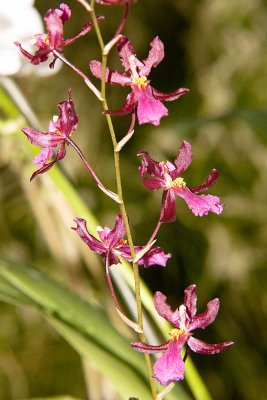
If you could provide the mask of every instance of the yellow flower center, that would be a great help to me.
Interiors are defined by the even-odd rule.
[[[183,329],[179,329],[176,328],[172,329],[169,333],[169,337],[170,335],[171,340],[178,340],[181,335],[184,334],[184,330]]]
[[[146,76],[139,76],[141,77],[136,77],[135,80],[135,87],[136,85],[139,89],[143,89],[147,87],[149,83],[149,82]]]
[[[48,37],[44,39],[45,44],[49,45],[50,43],[50,41]]]
[[[184,188],[186,187],[186,183],[183,178],[179,177],[174,180],[170,182],[169,186],[171,187]]]

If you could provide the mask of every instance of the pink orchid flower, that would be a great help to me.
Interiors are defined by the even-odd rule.
[[[233,342],[227,342],[216,344],[209,344],[198,339],[192,336],[192,331],[199,328],[204,329],[214,321],[218,312],[220,303],[219,299],[215,298],[208,303],[205,313],[196,315],[196,304],[197,300],[196,291],[196,285],[191,285],[184,290],[184,302],[180,307],[173,311],[166,301],[166,296],[160,292],[156,292],[154,296],[154,304],[158,314],[172,324],[174,328],[169,332],[170,340],[158,346],[154,346],[141,342],[137,342],[131,343],[132,347],[137,351],[151,354],[160,352],[164,353],[156,362],[154,366],[154,378],[158,380],[162,385],[166,385],[172,382],[178,381],[184,379],[184,367],[185,359],[182,359],[181,352],[182,347],[186,344],[192,351],[202,354],[214,354],[222,351],[233,345]]]
[[[160,221],[163,223],[173,222],[176,218],[176,201],[175,194],[183,198],[193,213],[197,216],[202,216],[212,212],[219,215],[223,210],[223,206],[220,202],[220,198],[212,195],[197,194],[207,189],[214,184],[218,176],[217,170],[213,169],[204,183],[196,187],[188,188],[185,181],[180,176],[189,166],[192,161],[192,151],[191,146],[188,142],[183,141],[176,158],[173,163],[168,161],[158,162],[152,159],[148,153],[144,151],[139,152],[138,155],[143,157],[139,171],[144,185],[150,190],[156,190],[162,188],[163,192]]]
[[[64,158],[65,154],[66,154],[65,145],[68,139],[77,128],[78,123],[78,119],[71,96],[71,91],[69,90],[68,99],[58,104],[59,112],[59,116],[55,116],[49,123],[48,132],[41,132],[30,127],[26,127],[21,129],[31,143],[38,146],[42,147],[41,153],[34,158],[34,164],[40,166],[41,168],[34,172],[31,178],[31,180],[38,175],[47,171],[58,161]],[[54,155],[54,149],[59,146],[59,148],[54,159],[50,162],[47,161]]]
[[[100,227],[97,228],[99,239],[90,234],[87,229],[86,220],[79,218],[74,219],[77,225],[74,229],[80,237],[87,245],[91,250],[99,254],[104,260],[106,266],[111,267],[109,266],[120,264],[120,257],[128,261],[132,261],[129,245],[127,243],[123,238],[126,234],[124,225],[121,213],[119,213],[116,220],[113,230],[106,226],[104,228]],[[152,247],[139,259],[138,264],[142,265],[146,268],[156,264],[165,267],[168,259],[172,256],[170,254],[166,254],[158,247]],[[142,246],[135,246],[134,249],[136,253],[140,252],[143,248]]]
[[[92,22],[85,24],[79,32],[74,36],[70,38],[65,40],[63,33],[64,24],[69,20],[71,15],[71,11],[66,4],[62,3],[60,6],[60,9],[49,9],[45,15],[44,20],[47,30],[47,34],[38,34],[34,35],[34,43],[38,48],[34,55],[30,54],[29,52],[22,48],[21,43],[15,41],[15,43],[20,49],[23,55],[29,59],[32,64],[36,65],[41,63],[47,60],[50,54],[55,50],[62,53],[64,47],[72,43],[77,39],[82,36],[88,33],[91,29],[93,25]],[[50,64],[50,68],[53,68],[57,57],[55,56],[54,60]]]
[[[149,52],[148,56],[145,60],[141,61],[137,58],[132,45],[127,37],[122,36],[118,44],[118,49],[121,62],[125,69],[126,74],[106,68],[106,82],[113,84],[118,84],[124,86],[130,86],[133,91],[128,95],[124,104],[120,109],[116,111],[108,110],[106,113],[114,115],[122,115],[134,112],[137,108],[137,116],[139,124],[150,123],[157,126],[160,122],[161,118],[168,115],[168,109],[163,105],[163,101],[172,101],[177,99],[190,90],[184,88],[180,88],[173,92],[168,94],[163,93],[153,88],[147,78],[150,73],[152,67],[156,67],[161,62],[164,57],[164,46],[161,40],[156,36],[150,44],[151,48]],[[90,70],[96,78],[102,79],[102,66],[100,62],[94,60],[90,62]]]

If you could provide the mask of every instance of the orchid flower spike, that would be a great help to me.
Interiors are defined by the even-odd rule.
[[[115,111],[109,110],[105,112],[112,115],[123,115],[137,111],[137,116],[139,124],[149,123],[155,125],[159,125],[161,118],[168,115],[168,109],[163,105],[163,101],[172,101],[177,99],[190,90],[183,88],[178,89],[171,93],[167,94],[161,92],[153,88],[150,84],[148,77],[152,68],[157,66],[164,59],[164,46],[159,37],[155,37],[150,44],[151,48],[149,52],[148,56],[145,60],[141,61],[137,58],[132,45],[127,37],[122,36],[117,46],[121,62],[125,69],[125,73],[106,69],[106,82],[113,84],[118,84],[122,86],[131,86],[131,93],[128,95],[124,104],[120,109]],[[98,79],[102,79],[102,66],[100,62],[94,60],[90,62],[90,68],[93,75]]]
[[[163,189],[161,212],[160,221],[163,223],[173,222],[176,218],[176,200],[175,196],[177,195],[183,198],[193,213],[197,216],[207,215],[210,211],[216,214],[221,214],[223,207],[219,197],[211,195],[197,194],[207,189],[214,184],[218,176],[217,170],[213,169],[204,183],[195,187],[188,188],[185,181],[180,175],[188,168],[192,161],[192,151],[191,146],[188,142],[183,141],[176,158],[173,163],[168,161],[158,162],[152,159],[147,151],[141,151],[137,154],[143,158],[139,170],[142,181],[147,189],[152,190]]]
[[[233,345],[233,342],[227,342],[216,344],[209,344],[198,339],[192,336],[192,331],[199,328],[204,329],[214,321],[218,312],[220,303],[219,299],[215,298],[208,303],[205,313],[196,315],[196,304],[197,300],[196,291],[196,285],[191,285],[184,290],[184,303],[179,307],[174,312],[166,301],[166,296],[160,292],[156,292],[154,296],[154,304],[158,314],[172,324],[173,328],[169,331],[170,340],[158,346],[154,346],[141,342],[130,343],[136,351],[151,354],[161,352],[164,354],[154,363],[154,378],[158,380],[162,385],[166,385],[172,382],[178,381],[184,379],[184,366],[185,360],[182,359],[181,352],[183,346],[187,344],[190,349],[197,353],[204,354],[214,354],[222,351]]]

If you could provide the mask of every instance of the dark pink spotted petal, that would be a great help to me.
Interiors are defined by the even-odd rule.
[[[190,187],[190,190],[194,193],[199,193],[207,189],[213,185],[214,185],[218,177],[218,171],[215,169],[213,169],[210,173],[208,177],[205,182],[201,185],[194,187]]]
[[[106,82],[110,83],[111,84],[118,84],[123,86],[132,84],[131,83],[131,78],[129,77],[124,73],[123,73],[116,71],[110,70],[108,67],[106,70]],[[102,79],[102,66],[101,62],[94,60],[92,60],[89,64],[90,69],[92,73],[96,78],[101,79]]]
[[[196,305],[197,301],[196,290],[196,285],[194,284],[192,285],[191,285],[184,290],[184,305],[186,306],[186,310],[189,317],[191,320],[195,315],[197,310]]]
[[[215,354],[220,352],[230,347],[235,343],[231,342],[225,342],[217,344],[209,344],[191,336],[188,341],[189,346],[194,352],[202,354]]]
[[[116,115],[125,115],[131,113],[135,109],[137,102],[135,95],[132,91],[131,93],[128,94],[128,95],[125,102],[121,108],[117,110],[107,110],[104,112],[105,114]]]
[[[223,210],[223,206],[220,201],[219,197],[211,195],[198,195],[193,193],[187,188],[178,188],[174,187],[172,189],[176,194],[184,199],[191,210],[196,216],[202,216],[206,215],[211,212],[216,214],[220,214]]]
[[[155,37],[150,44],[151,49],[150,50],[148,56],[143,62],[144,66],[140,67],[139,71],[140,75],[144,76],[148,76],[150,73],[152,67],[155,67],[163,60],[164,56],[164,46],[162,42],[159,38],[160,37]]]
[[[175,221],[176,217],[176,199],[174,194],[172,190],[171,189],[164,190],[162,198],[162,203],[161,207],[160,220],[163,223],[170,223]]]
[[[30,179],[31,180],[32,180],[38,175],[46,172],[51,169],[56,162],[59,161],[65,157],[66,153],[65,147],[64,143],[63,143],[57,152],[55,159],[49,163],[45,164],[39,169],[33,173]]]
[[[21,128],[22,132],[26,135],[28,140],[33,144],[36,145],[43,147],[55,147],[60,144],[65,140],[65,136],[63,134],[59,133],[58,134],[52,133],[46,133],[38,131],[30,127],[24,127],[26,128]]]
[[[159,357],[153,367],[154,373],[153,377],[159,381],[162,385],[166,385],[172,382],[178,381],[184,379],[184,364],[183,360],[181,356],[181,350],[186,340],[186,335],[185,337],[181,336],[178,340],[170,340],[169,343],[168,348],[160,358]]]
[[[164,93],[155,89],[156,88],[152,88],[152,92],[154,97],[159,100],[162,101],[173,101],[177,99],[183,95],[189,92],[189,89],[185,88],[180,88],[170,93]]]
[[[191,332],[192,331],[199,328],[204,329],[214,321],[218,313],[220,305],[219,299],[215,298],[208,303],[206,309],[204,313],[194,316],[188,328]]]
[[[151,123],[157,127],[160,123],[161,118],[168,115],[168,109],[164,106],[162,102],[153,97],[152,91],[150,86],[148,86],[144,89],[140,89],[133,87],[133,90],[138,100],[137,111],[137,116],[139,124]]]
[[[122,215],[120,212],[116,218],[116,219],[114,227],[107,236],[105,241],[105,245],[110,248],[112,248],[119,242],[120,242],[125,235],[126,234],[123,220]]]
[[[192,162],[192,150],[191,145],[187,141],[183,141],[178,152],[178,154],[175,160],[174,159],[174,164],[176,168],[175,173],[172,173],[172,178],[175,179],[186,170]]]
[[[167,302],[167,298],[164,294],[159,291],[157,291],[154,295],[154,305],[159,315],[171,323],[172,323],[174,313],[175,313]]]
[[[152,345],[146,344],[148,343],[138,342],[132,342],[131,345],[136,351],[143,353],[154,354],[154,353],[163,352],[167,350],[169,341],[158,346]]]
[[[92,235],[88,232],[87,227],[87,221],[81,218],[74,218],[74,222],[75,221],[77,225],[74,229],[78,235],[91,250],[101,255],[105,254],[107,251],[103,243],[98,240]]]
[[[148,152],[144,151],[141,151],[137,153],[138,156],[142,156],[143,157],[141,165],[139,168],[139,172],[141,176],[142,180],[145,175],[145,174],[152,175],[150,176],[164,181],[164,175],[166,171],[164,164],[156,161],[151,158]]]

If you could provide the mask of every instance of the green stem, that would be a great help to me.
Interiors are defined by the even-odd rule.
[[[121,180],[120,163],[120,151],[117,150],[117,141],[115,132],[110,115],[106,114],[106,118],[114,150],[114,159],[115,171],[117,186],[117,193],[120,201],[119,205],[125,227],[128,242],[132,259],[135,259],[135,254],[134,247],[127,214],[123,198],[122,184]],[[94,0],[92,0],[90,4],[90,8],[85,8],[90,12],[102,53],[102,68],[101,91],[102,104],[104,112],[108,110],[108,106],[105,94],[106,72],[108,52],[105,52],[105,46],[94,10]],[[133,272],[135,284],[135,293],[137,312],[138,327],[142,333],[138,333],[141,341],[147,341],[143,332],[143,322],[142,306],[140,284],[139,268],[137,263],[133,263]],[[155,383],[152,377],[152,366],[149,354],[145,354],[145,359],[148,372],[152,396],[154,400],[157,398],[157,393]]]

